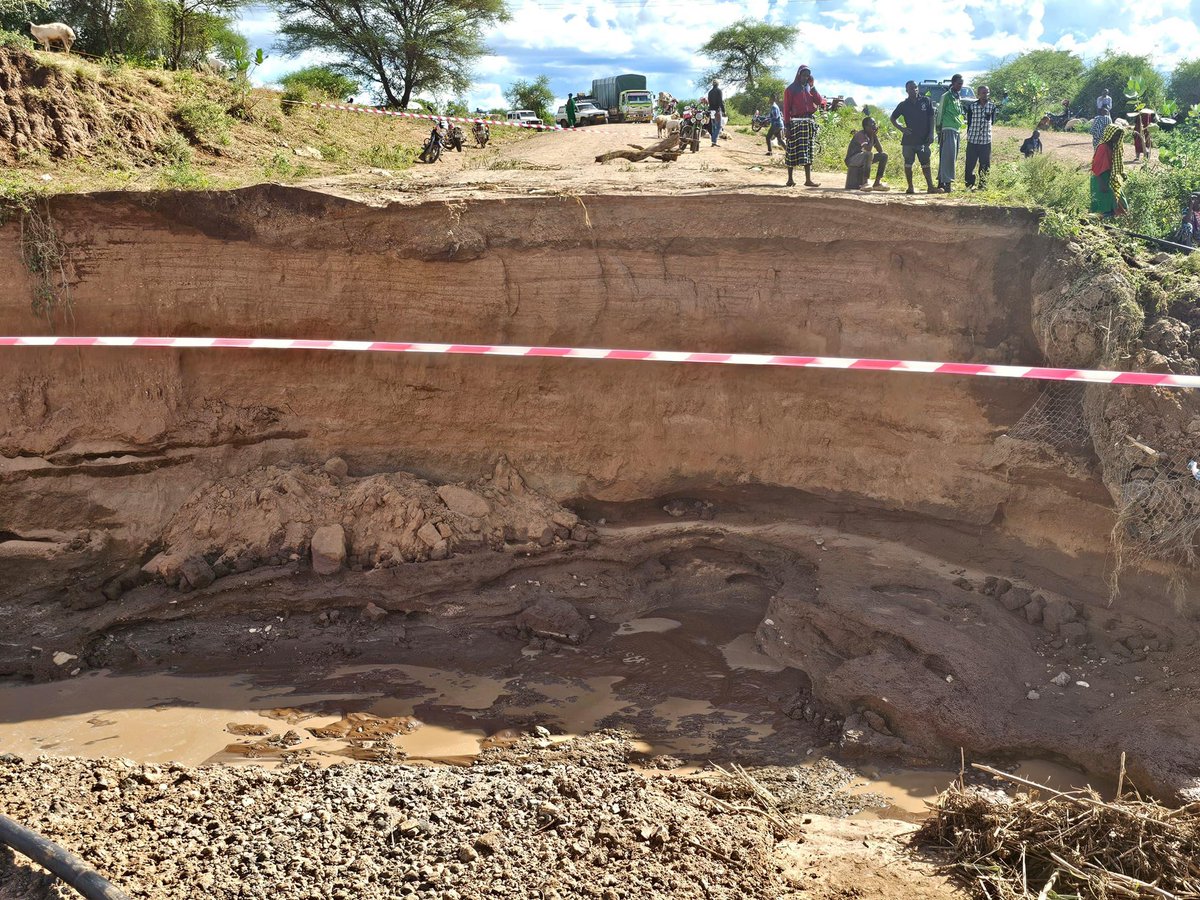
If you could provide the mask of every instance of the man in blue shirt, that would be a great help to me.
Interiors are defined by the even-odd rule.
[[[907,184],[906,194],[914,194],[913,177],[913,163],[919,160],[929,193],[936,193],[931,174],[931,144],[934,138],[935,108],[928,97],[920,95],[917,83],[911,80],[906,83],[907,98],[896,107],[890,118],[893,125],[902,132],[902,143],[903,159]]]
[[[780,148],[784,149],[782,137],[783,119],[776,95],[771,95],[771,105],[769,113],[769,127],[766,135],[767,155],[773,155],[772,140],[778,141]]]

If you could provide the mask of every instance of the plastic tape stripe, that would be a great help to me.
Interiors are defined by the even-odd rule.
[[[1154,373],[903,360],[649,350],[342,340],[265,338],[77,336],[0,336],[0,347],[133,347],[137,348],[315,350],[354,352],[387,352],[637,361],[832,369],[873,372],[934,374],[1127,385],[1200,388],[1200,376]]]

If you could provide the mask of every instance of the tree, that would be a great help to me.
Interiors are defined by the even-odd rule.
[[[318,65],[299,69],[280,78],[280,83],[288,90],[300,90],[306,88],[328,99],[343,100],[359,93],[361,88],[358,82],[326,66]]]
[[[795,39],[796,26],[774,25],[742,18],[733,24],[714,32],[699,52],[715,61],[715,68],[703,76],[702,83],[709,83],[715,78],[740,86],[747,91],[753,89],[757,81],[770,74],[776,56]]]
[[[172,41],[167,57],[167,68],[178,69],[198,61],[206,55],[220,32],[229,30],[229,19],[248,0],[166,0],[166,7],[169,15]]]
[[[730,98],[729,104],[743,115],[751,115],[756,111],[766,114],[770,107],[770,99],[772,95],[776,96],[782,105],[783,93],[787,86],[783,80],[771,75],[765,75],[756,80],[753,86]]]
[[[545,118],[550,115],[550,107],[554,98],[550,85],[549,77],[543,74],[538,76],[533,82],[519,80],[513,83],[505,92],[505,96],[512,105],[512,109],[528,109],[536,113],[539,118]]]
[[[1183,107],[1190,107],[1200,104],[1200,59],[1181,61],[1172,72],[1170,79],[1169,96]]]
[[[1032,50],[1007,59],[990,71],[972,81],[973,85],[987,85],[998,102],[1003,101],[999,114],[1001,120],[1008,121],[1040,118],[1048,109],[1047,104],[1075,97],[1078,92],[1085,67],[1081,58],[1068,50]]]
[[[1131,77],[1141,82],[1140,105],[1158,106],[1166,96],[1166,87],[1164,78],[1154,67],[1149,57],[1108,52],[1094,63],[1087,71],[1075,99],[1075,105],[1082,108],[1085,116],[1094,115],[1096,97],[1108,88],[1113,99],[1113,118],[1127,117],[1135,111],[1124,95]]]
[[[281,39],[276,49],[292,55],[315,49],[332,52],[340,58],[331,68],[360,81],[374,85],[381,100],[388,106],[406,108],[415,92],[439,94],[464,92],[471,84],[470,64],[485,52],[483,37],[488,29],[509,17],[504,0],[272,0],[281,20]]]

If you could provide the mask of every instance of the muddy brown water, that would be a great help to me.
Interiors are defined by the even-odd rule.
[[[404,759],[418,763],[466,763],[488,746],[501,745],[528,733],[534,723],[545,725],[555,742],[615,725],[632,732],[640,759],[669,754],[691,767],[718,758],[804,766],[833,748],[819,727],[787,717],[768,698],[795,688],[794,674],[757,649],[753,633],[698,629],[694,618],[658,616],[604,624],[612,633],[597,655],[574,647],[523,648],[513,664],[480,667],[481,671],[405,662],[334,666],[288,679],[256,673],[134,675],[92,672],[59,682],[0,687],[0,751],[32,756],[122,757],[145,763],[272,765],[303,758],[328,765],[353,759]],[[883,804],[861,815],[916,820],[924,815],[927,805],[957,774],[952,769],[914,769],[865,764],[852,791],[880,796]],[[340,723],[352,712],[406,723],[394,735],[380,739],[315,736],[312,731]],[[1063,789],[1083,784],[1084,776],[1077,770],[1029,759],[1018,764],[1019,774]]]

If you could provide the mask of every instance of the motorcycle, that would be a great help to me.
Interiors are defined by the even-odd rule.
[[[482,122],[476,122],[473,127],[472,131],[475,142],[479,148],[485,147],[490,138],[490,131],[488,125]]]
[[[709,124],[709,118],[708,109],[689,107],[682,112],[679,134],[679,149],[682,151],[690,148],[693,153],[698,152],[701,138]]]
[[[464,131],[461,126],[456,124],[450,130],[446,140],[446,145],[461,153],[466,140]]]
[[[755,112],[752,118],[751,127],[753,132],[756,133],[760,132],[764,128],[770,127],[770,117],[767,115],[763,115]]]
[[[440,127],[435,127],[425,141],[423,147],[419,160],[426,163],[436,163],[440,158],[444,142],[444,137]]]

